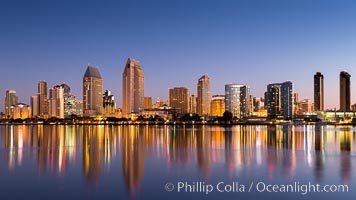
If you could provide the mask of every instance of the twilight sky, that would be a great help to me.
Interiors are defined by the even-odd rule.
[[[31,95],[37,94],[37,82],[45,79],[50,87],[64,82],[71,86],[73,94],[82,100],[82,78],[88,64],[98,66],[104,81],[104,89],[113,90],[117,103],[121,108],[122,88],[122,74],[127,58],[131,57],[140,61],[145,77],[145,95],[164,99],[168,98],[168,87],[188,86],[195,95],[197,79],[204,74],[210,75],[212,94],[224,94],[224,84],[233,82],[250,85],[252,95],[262,97],[268,83],[289,80],[294,81],[294,91],[300,93],[300,97],[313,99],[313,76],[316,71],[320,71],[324,74],[325,84],[325,100],[326,108],[339,108],[339,72],[346,69],[353,78],[356,74],[356,2],[351,0],[335,1],[319,0],[261,0],[257,1],[218,0],[214,1],[202,0],[123,1],[55,0],[1,0],[0,5],[0,96],[0,111],[4,110],[5,90],[15,89],[21,102],[28,103]],[[356,87],[352,87],[352,103],[355,103]]]

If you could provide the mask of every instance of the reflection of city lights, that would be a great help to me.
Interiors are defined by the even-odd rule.
[[[79,166],[87,183],[99,183],[104,170],[102,166],[109,166],[107,170],[118,170],[109,167],[115,163],[122,164],[122,176],[131,192],[138,192],[147,168],[151,163],[145,164],[146,159],[156,159],[160,162],[152,164],[158,166],[162,161],[167,164],[163,170],[177,169],[182,170],[193,168],[199,172],[201,177],[207,179],[217,173],[217,169],[226,171],[232,178],[246,172],[251,173],[254,169],[263,170],[258,172],[269,174],[271,178],[275,178],[279,173],[283,176],[293,177],[305,169],[309,170],[319,178],[331,168],[339,172],[339,176],[346,182],[350,180],[353,164],[349,156],[354,154],[355,140],[356,134],[352,127],[316,126],[298,126],[294,127],[272,126],[234,126],[230,127],[189,125],[141,126],[130,125],[122,126],[97,125],[91,126],[53,126],[41,125],[36,127],[17,125],[19,126],[4,126],[5,133],[0,138],[4,140],[5,159],[10,170],[15,170],[18,165],[28,165],[27,150],[37,161],[37,166],[40,175],[54,171],[64,175],[75,166]],[[329,164],[329,155],[339,154],[343,154],[336,163]],[[77,146],[80,150],[76,151]]]

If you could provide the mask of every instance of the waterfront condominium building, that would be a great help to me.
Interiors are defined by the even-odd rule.
[[[267,112],[269,117],[274,118],[292,119],[293,117],[294,112],[293,99],[293,84],[290,80],[282,83],[275,83],[267,85],[266,100]]]
[[[351,107],[351,76],[348,72],[344,71],[341,71],[340,74],[340,111],[350,111]]]
[[[241,118],[247,117],[251,115],[250,107],[250,90],[249,86],[238,84],[228,84],[226,85],[225,86],[225,110],[230,112],[232,113],[234,117]]]
[[[319,72],[317,72],[314,76],[314,110],[317,111],[323,111],[324,109],[324,75]]]
[[[190,96],[190,92],[189,88],[183,87],[174,87],[176,88],[169,89],[169,106],[178,110],[179,113],[182,114],[188,113],[190,112],[189,108],[190,108],[189,104]]]
[[[64,87],[60,85],[57,85],[52,88],[49,89],[49,116],[51,117],[60,118],[64,118]]]
[[[128,117],[131,113],[138,113],[144,109],[144,74],[139,61],[135,60],[131,58],[128,58],[127,62],[124,69],[122,82],[123,81],[122,88],[123,86],[122,105],[122,113],[124,117]]]
[[[210,103],[211,99],[210,84],[210,79],[207,75],[203,75],[202,77],[198,79],[197,88],[197,114],[203,116],[210,115]]]
[[[38,114],[39,116],[44,118],[48,117],[48,103],[47,86],[47,82],[40,80],[38,83]]]
[[[211,105],[211,116],[223,116],[223,114],[225,111],[225,96],[223,95],[214,95],[212,96]]]
[[[8,90],[6,91],[5,102],[5,115],[7,119],[10,115],[11,117],[11,106],[16,105],[18,102],[18,98],[16,94],[16,91],[14,90]]]
[[[83,78],[83,113],[85,116],[96,115],[101,114],[103,105],[103,80],[97,67],[88,66]]]

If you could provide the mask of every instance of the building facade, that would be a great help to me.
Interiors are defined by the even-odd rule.
[[[314,108],[314,106],[311,100],[309,99],[304,99],[300,101],[299,104],[301,113],[297,113],[300,114],[309,114],[313,112]]]
[[[351,76],[348,72],[344,71],[341,71],[340,74],[340,111],[350,111],[351,107]]]
[[[144,109],[152,109],[153,106],[152,101],[152,97],[144,97]]]
[[[39,116],[39,105],[38,107],[39,103],[38,96],[31,96],[30,100],[30,104],[32,105],[30,105],[32,110],[31,111],[31,117],[35,118],[35,117]]]
[[[249,117],[251,115],[250,96],[250,89],[248,86],[239,84],[228,84],[226,85],[225,86],[225,110],[230,112],[232,113],[234,117],[241,118]]]
[[[64,89],[61,85],[57,85],[52,88],[50,88],[49,93],[49,115],[50,117],[59,118],[64,118]]]
[[[210,103],[211,99],[210,84],[210,78],[206,75],[204,75],[200,78],[199,79],[197,85],[197,114],[201,116],[205,116],[210,115]]]
[[[190,92],[189,88],[183,87],[174,87],[176,88],[169,89],[169,106],[176,109],[181,114],[189,113],[190,112],[189,108],[190,108],[189,102],[190,98]]]
[[[19,103],[15,105],[13,105],[11,106],[10,111],[10,118],[13,119],[24,119],[31,118],[31,107],[23,103]]]
[[[6,91],[5,102],[5,116],[7,119],[10,115],[11,117],[11,106],[16,105],[18,102],[18,98],[16,94],[16,91],[14,90],[8,90]]]
[[[73,95],[69,94],[65,94],[64,97],[64,117],[67,118],[68,118],[74,115],[77,116],[82,116],[83,114],[83,101],[76,99],[77,98]]]
[[[192,113],[197,113],[197,96],[193,94],[190,96],[190,100],[189,105],[190,105],[189,112]]]
[[[47,118],[49,113],[48,104],[48,93],[47,82],[46,82],[42,80],[38,82],[38,115],[43,118]]]
[[[211,105],[211,116],[219,117],[223,116],[223,114],[225,111],[225,96],[223,95],[214,95],[212,96]]]
[[[267,87],[266,98],[265,96],[266,101],[267,111],[269,117],[273,118],[277,118],[292,119],[294,114],[294,110],[293,91],[293,83],[290,81],[285,81],[287,82],[269,84]]]
[[[320,73],[322,72],[317,72],[314,76],[314,107],[315,111],[323,111],[324,109],[324,78],[323,74]]]
[[[114,116],[116,112],[116,104],[114,95],[112,94],[110,90],[105,90],[103,97],[103,102],[104,114],[107,116]]]
[[[97,67],[88,66],[83,78],[83,112],[85,116],[98,115],[102,113],[103,105],[103,80]]]
[[[139,62],[131,58],[128,58],[127,62],[124,69],[123,76],[123,92],[122,99],[123,97],[122,106],[122,114],[125,118],[126,117],[130,115],[130,113],[138,113],[142,110],[144,109],[144,76],[143,71]]]

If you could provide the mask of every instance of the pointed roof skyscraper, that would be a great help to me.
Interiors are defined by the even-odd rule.
[[[84,75],[83,80],[83,111],[85,116],[88,116],[97,115],[102,113],[103,101],[102,97],[103,95],[103,81],[99,71],[97,67],[93,67],[89,65]]]
[[[84,75],[84,77],[94,77],[100,79],[102,79],[101,75],[98,69],[98,68],[88,65],[87,69]]]

